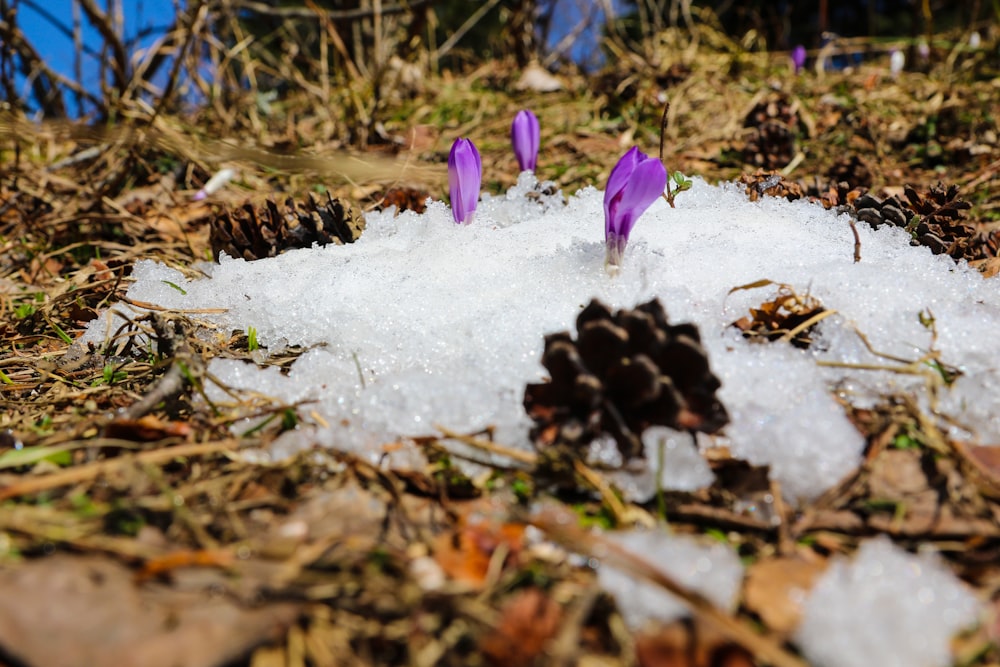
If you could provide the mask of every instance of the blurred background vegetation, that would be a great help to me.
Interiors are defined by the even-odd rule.
[[[180,111],[193,106],[235,109],[248,90],[265,95],[264,103],[297,88],[325,94],[333,87],[352,91],[359,123],[371,125],[389,86],[406,95],[419,79],[443,71],[464,72],[497,58],[521,68],[535,61],[552,70],[594,72],[601,68],[634,66],[639,60],[658,68],[691,56],[686,50],[663,58],[656,46],[669,31],[685,33],[687,40],[668,40],[673,47],[697,42],[709,29],[748,51],[786,51],[798,43],[816,50],[836,39],[849,40],[858,54],[936,42],[942,47],[1000,22],[999,0],[845,0],[840,2],[637,0],[159,0],[160,11],[169,5],[174,20],[167,25],[127,32],[127,15],[143,9],[143,4],[117,0],[71,0],[71,13],[55,12],[53,4],[39,0],[0,0],[0,84],[6,107],[54,118],[73,116],[101,119],[113,117],[138,98],[162,110]],[[39,43],[52,36],[73,37],[72,67],[59,67],[40,55]],[[28,16],[33,16],[32,30],[22,29]],[[356,136],[364,144],[372,127]]]
[[[196,189],[222,166],[239,166],[246,189],[250,172],[292,191],[331,183],[367,205],[378,205],[383,191],[370,183],[405,182],[420,188],[411,198],[442,197],[447,147],[456,136],[472,136],[492,166],[484,187],[499,192],[517,174],[509,148],[509,123],[516,111],[529,105],[542,117],[545,177],[570,190],[599,182],[623,146],[640,145],[650,152],[664,141],[672,168],[724,181],[756,168],[803,172],[875,189],[904,180],[932,183],[952,170],[967,170],[963,180],[986,189],[997,142],[996,80],[1000,73],[1000,0],[845,0],[841,2],[638,0],[0,0],[0,162],[28,155],[35,163],[92,165],[89,174],[103,173],[90,194],[98,201],[171,172],[182,187]],[[804,72],[793,71],[789,50],[800,43],[809,53]],[[896,50],[907,55],[902,78],[889,72],[889,55]],[[32,135],[41,127],[60,128],[49,145]],[[48,55],[56,38],[70,45],[60,57]],[[159,17],[156,23],[135,22],[141,12]]]

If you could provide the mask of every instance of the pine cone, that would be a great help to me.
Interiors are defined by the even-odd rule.
[[[396,207],[397,214],[404,211],[411,210],[418,214],[423,213],[426,208],[426,201],[430,195],[427,192],[410,187],[399,187],[388,189],[382,193],[381,197],[377,197],[379,203],[376,210],[384,210],[392,206]]]
[[[351,243],[359,237],[364,228],[364,219],[354,215],[349,206],[327,194],[327,203],[319,204],[310,193],[305,202],[296,203],[294,199],[288,198],[281,207],[272,199],[266,200],[263,206],[255,207],[249,202],[234,211],[223,209],[212,221],[210,228],[210,240],[214,258],[218,259],[220,252],[250,261],[275,256],[289,249],[310,247],[314,244],[321,245]]]
[[[827,172],[827,177],[835,184],[845,183],[848,189],[859,188],[870,189],[873,183],[873,177],[870,169],[865,160],[855,154],[848,157],[839,157]]]
[[[750,201],[756,201],[762,196],[781,197],[790,201],[794,201],[803,197],[805,193],[801,185],[788,181],[778,172],[759,169],[753,174],[744,173],[736,181],[746,186],[745,191]]]
[[[900,227],[906,227],[912,217],[910,210],[906,203],[897,196],[881,199],[869,193],[865,193],[854,200],[852,205],[853,211],[858,220],[866,222],[876,229],[884,224],[889,224]]]
[[[848,206],[864,193],[863,188],[852,188],[847,182],[831,183],[823,187],[817,177],[810,182],[804,181],[787,181],[779,172],[760,169],[753,174],[742,174],[736,181],[746,186],[744,190],[750,201],[756,201],[763,196],[778,197],[793,201],[804,198],[817,203],[828,209],[840,209]],[[854,209],[847,208],[850,213]]]
[[[820,204],[826,209],[833,209],[844,212],[853,212],[852,204],[868,190],[862,187],[851,187],[847,181],[831,182],[824,187],[820,184],[819,179],[814,178],[812,184],[800,180],[799,182],[803,187],[809,200]]]
[[[660,302],[655,300],[615,314],[595,299],[578,316],[576,341],[567,331],[546,336],[542,363],[551,376],[547,382],[527,385],[524,400],[526,411],[535,422],[531,436],[539,449],[555,445],[586,446],[603,432],[612,436],[625,461],[643,455],[641,433],[652,425],[664,425],[677,429],[714,433],[728,423],[728,414],[715,394],[721,383],[712,373],[696,327],[692,324],[670,325]]]
[[[912,244],[928,246],[934,254],[947,254],[956,260],[965,259],[972,261],[996,256],[996,242],[995,233],[985,231],[981,226],[965,219],[966,212],[972,205],[958,198],[959,187],[954,185],[946,187],[939,183],[926,192],[920,194],[911,185],[904,186],[905,199],[895,196],[882,200],[869,194],[864,195],[855,200],[854,207],[857,218],[876,227],[887,222],[902,227],[909,227],[913,237]]]
[[[743,151],[745,163],[768,169],[778,169],[790,163],[795,154],[795,134],[800,121],[797,111],[786,95],[778,94],[755,105],[747,115],[743,127],[751,129]]]
[[[959,187],[955,184],[946,188],[940,181],[936,186],[932,186],[930,190],[925,193],[918,193],[913,187],[908,185],[904,186],[904,192],[912,210],[921,216],[923,220],[935,225],[951,225],[965,217],[965,211],[971,208],[971,204],[958,198]]]

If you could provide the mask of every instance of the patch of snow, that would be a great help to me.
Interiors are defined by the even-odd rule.
[[[645,502],[653,498],[659,488],[665,491],[696,491],[710,486],[715,481],[715,476],[706,460],[701,454],[696,441],[690,434],[679,432],[665,427],[653,426],[644,432],[642,438],[646,459],[631,462],[623,468],[609,472],[607,476],[619,488],[626,499],[635,502]],[[598,459],[611,459],[609,465],[616,464],[621,466],[621,457],[613,441],[610,437],[607,441],[596,440],[594,449],[605,448],[613,451],[613,456],[599,455]],[[657,473],[659,473],[659,485],[657,485]]]
[[[698,325],[714,371],[723,381],[720,396],[734,419],[724,432],[735,455],[769,466],[790,500],[815,498],[856,466],[864,443],[830,393],[834,390],[861,404],[889,391],[911,390],[926,398],[926,377],[845,366],[894,364],[867,351],[856,332],[862,332],[878,352],[918,360],[932,343],[932,335],[919,319],[928,308],[934,314],[940,359],[965,373],[940,398],[947,415],[967,428],[960,436],[1000,442],[1000,377],[989,332],[1000,328],[1000,302],[995,285],[964,265],[909,245],[904,230],[858,225],[863,260],[853,263],[853,237],[846,217],[807,203],[769,199],[751,203],[734,185],[711,186],[696,178],[692,189],[679,195],[676,209],[657,201],[635,226],[621,273],[613,278],[604,270],[603,192],[589,187],[568,198],[528,195],[539,188],[529,172],[507,194],[483,197],[473,225],[456,226],[445,203],[431,201],[425,213],[369,213],[366,231],[355,244],[290,251],[276,258],[250,262],[230,258],[202,267],[209,277],[189,281],[177,271],[150,261],[137,262],[128,298],[168,308],[223,311],[197,314],[224,333],[256,327],[259,342],[273,351],[290,344],[309,347],[286,375],[227,360],[214,360],[209,370],[226,385],[260,393],[287,404],[309,401],[298,409],[303,426],[277,440],[271,455],[283,456],[314,443],[351,450],[379,460],[387,443],[435,432],[434,423],[463,432],[494,426],[498,442],[529,450],[529,423],[522,406],[524,386],[545,376],[540,363],[544,334],[573,329],[576,313],[594,297],[617,309],[660,297],[673,323],[691,321]],[[808,351],[780,343],[760,345],[746,341],[728,325],[774,295],[774,287],[732,292],[732,288],[766,278],[808,292],[839,313],[818,324],[818,342]],[[100,341],[115,327],[101,317],[84,340]],[[393,449],[400,462],[420,460],[419,452]]]
[[[796,640],[811,663],[821,667],[945,667],[952,664],[950,641],[955,634],[975,624],[979,609],[976,598],[951,572],[929,555],[913,556],[893,545],[887,537],[882,536],[863,543],[851,562],[841,559],[833,563],[818,581],[806,599],[803,619],[796,633]]]
[[[743,575],[743,568],[738,556],[730,546],[719,543],[706,544],[692,537],[673,535],[663,528],[652,530],[635,530],[607,533],[606,538],[649,563],[691,590],[700,593],[720,609],[733,610],[737,602]],[[690,615],[684,603],[668,592],[648,581],[634,578],[630,573],[602,563],[598,570],[598,581],[603,589],[614,596],[625,621],[630,628],[638,629],[649,620],[668,622]]]

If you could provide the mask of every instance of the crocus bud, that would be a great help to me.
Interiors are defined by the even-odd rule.
[[[637,147],[633,147],[623,156],[612,170],[609,177],[604,199],[606,243],[606,264],[616,267],[621,266],[629,235],[636,221],[656,199],[663,195],[667,177],[666,170],[661,162],[642,153]]]
[[[540,142],[540,128],[538,118],[529,110],[522,110],[516,114],[511,127],[511,138],[513,149],[521,171],[535,171]]]
[[[807,57],[807,53],[805,48],[802,44],[798,45],[792,50],[791,57],[795,73],[799,73],[805,65]]]
[[[921,60],[926,61],[930,58],[930,47],[925,39],[921,38],[917,44],[917,53]]]
[[[459,138],[454,143],[451,149],[448,160],[449,186],[453,215],[456,223],[467,224],[472,221],[479,198],[482,176],[482,170],[480,154],[470,139]]]
[[[236,174],[235,170],[230,168],[224,168],[213,175],[197,193],[192,197],[194,201],[200,201],[215,193],[227,184]]]
[[[969,47],[973,50],[977,50],[981,45],[981,37],[979,31],[973,31],[970,35],[968,41]]]
[[[893,50],[890,55],[890,72],[893,78],[896,78],[903,70],[905,63],[905,54],[899,50]]]

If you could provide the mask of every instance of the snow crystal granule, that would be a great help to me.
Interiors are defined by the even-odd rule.
[[[820,579],[807,598],[803,620],[796,634],[796,641],[811,663],[820,667],[944,667],[952,664],[949,647],[952,636],[976,623],[978,607],[975,597],[956,577],[930,556],[914,556],[894,546],[888,538],[881,537],[864,543],[852,561],[840,560],[833,563]]]
[[[662,529],[649,531],[635,530],[607,534],[608,539],[627,551],[641,558],[687,587],[703,595],[719,608],[730,610],[735,606],[743,575],[743,568],[736,553],[727,545],[716,543],[707,545],[689,537],[673,535]],[[674,596],[651,582],[636,577],[611,566],[602,564],[598,572],[599,583],[603,589],[613,595],[627,624],[636,630],[649,620],[668,622],[688,615],[687,607]]]

